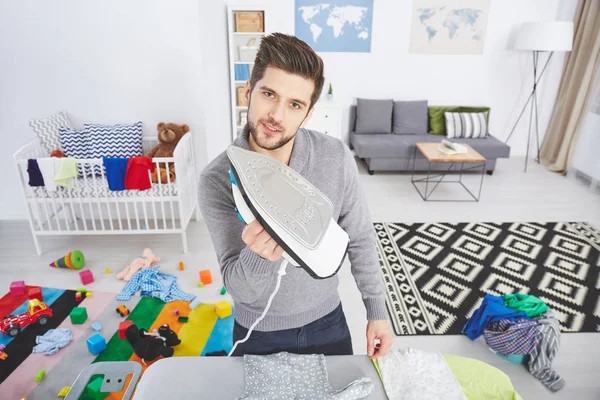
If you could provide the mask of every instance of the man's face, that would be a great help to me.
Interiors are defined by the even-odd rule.
[[[312,110],[308,113],[311,98],[314,88],[314,81],[271,67],[266,67],[263,78],[255,84],[254,89],[250,92],[250,82],[246,82],[245,97],[249,100],[248,119],[250,133],[256,145],[266,150],[275,150],[282,147],[295,137],[297,130],[306,124],[312,114]]]

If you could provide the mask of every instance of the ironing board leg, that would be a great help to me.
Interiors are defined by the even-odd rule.
[[[183,231],[182,236],[183,252],[186,253],[188,252],[187,237],[187,235],[185,231],[184,233]]]

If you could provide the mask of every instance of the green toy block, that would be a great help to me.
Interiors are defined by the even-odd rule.
[[[204,283],[202,282],[198,282],[197,286],[199,287],[199,288],[204,286]]]
[[[179,316],[178,319],[179,322],[187,323],[189,318],[184,316]]]
[[[40,382],[44,379],[46,372],[45,370],[41,369],[36,373],[35,380],[38,384]]]
[[[223,286],[220,292],[221,295],[225,295],[226,293],[226,288]]]
[[[106,398],[111,393],[107,392],[101,392],[101,388],[104,380],[103,376],[97,376],[93,378],[87,386],[85,392],[84,390],[85,398],[96,400],[102,400]]]
[[[76,292],[79,292],[84,294],[88,292],[87,291],[86,287],[82,287],[78,289],[77,288]]]
[[[73,308],[69,315],[70,315],[71,322],[75,325],[82,324],[86,321],[87,317],[87,312],[86,308],[82,307],[77,307]]]

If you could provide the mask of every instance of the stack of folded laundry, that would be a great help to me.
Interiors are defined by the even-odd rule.
[[[490,348],[498,354],[510,360],[525,363],[531,374],[539,380],[551,391],[559,391],[564,385],[564,380],[552,369],[551,364],[558,351],[560,343],[560,325],[553,311],[540,299],[533,295],[517,293],[498,296],[488,294],[484,298],[480,307],[474,312],[461,331],[473,341],[482,335]]]

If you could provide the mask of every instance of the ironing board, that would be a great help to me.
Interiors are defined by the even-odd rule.
[[[242,395],[244,390],[244,378],[243,357],[174,357],[159,360],[149,367],[142,376],[134,396],[134,400],[158,399],[181,400],[193,399],[230,400]],[[365,355],[355,355],[351,356],[326,356],[330,384],[335,389],[340,389],[356,379],[362,377],[369,377],[375,385],[374,391],[367,399],[372,400],[388,400],[375,368],[369,358]]]

